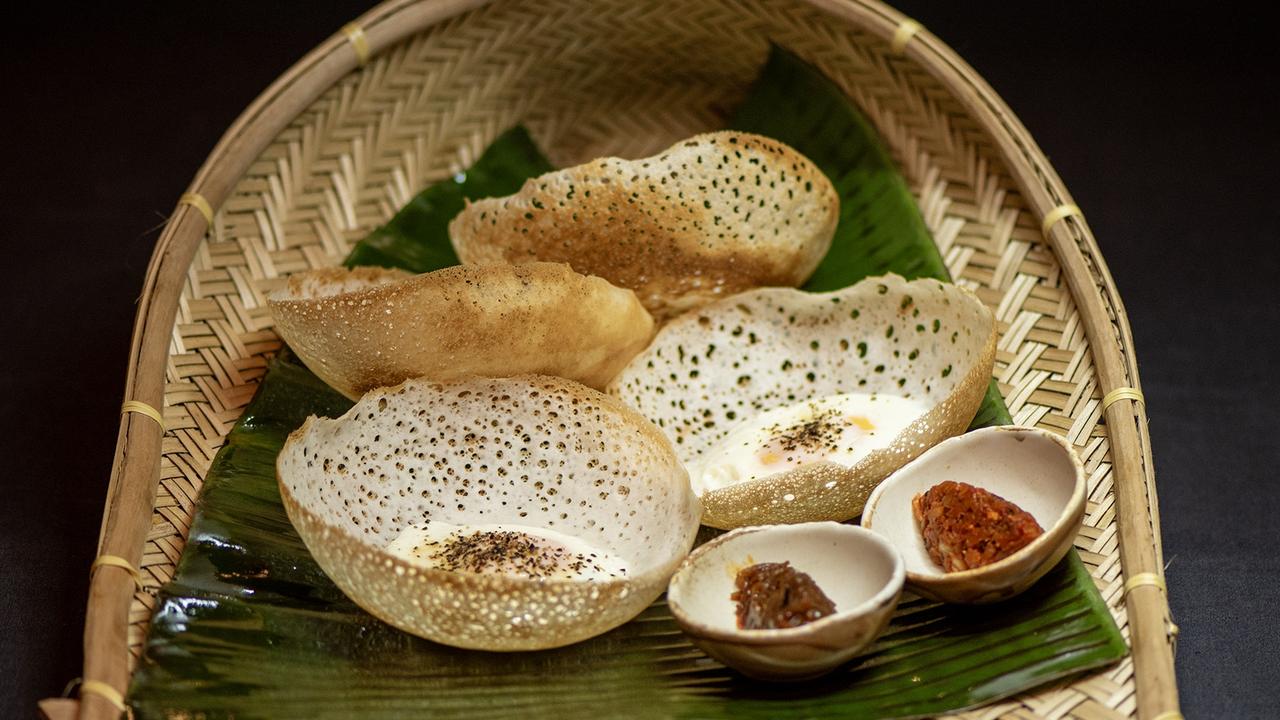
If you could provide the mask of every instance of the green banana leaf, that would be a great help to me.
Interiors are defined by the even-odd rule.
[[[526,717],[530,718],[617,717],[773,718],[797,716],[922,717],[989,702],[1067,675],[1110,663],[1126,654],[1125,645],[1087,570],[1074,552],[1030,591],[993,607],[961,608],[910,598],[899,607],[887,632],[861,657],[826,678],[794,685],[750,682],[708,659],[681,634],[661,599],[632,622],[596,638],[559,650],[506,654],[456,650],[405,634],[376,620],[347,599],[319,569],[294,531],[279,500],[273,464],[286,436],[310,414],[336,416],[351,405],[284,352],[273,362],[262,386],[210,468],[175,578],[163,588],[129,699],[139,717],[276,718]],[[835,245],[808,287],[835,288],[884,271],[945,278],[945,269],[904,185],[870,128],[826,80],[792,56],[776,50],[732,126],[771,135],[802,150],[834,178],[845,205]],[[401,266],[421,273],[456,262],[444,229],[465,198],[514,192],[524,178],[549,168],[526,132],[518,128],[501,136],[465,175],[435,184],[355,249],[350,262]],[[998,393],[991,393],[974,425],[1010,422]],[[771,116],[768,107],[796,110]],[[856,206],[872,209],[870,215],[850,212]]]
[[[524,127],[517,126],[497,138],[465,173],[451,180],[437,183],[420,192],[385,225],[377,229],[357,244],[345,262],[346,266],[371,265],[402,268],[418,274],[454,265],[459,262],[448,236],[448,223],[464,208],[466,200],[508,195],[517,192],[526,179],[546,173],[554,168],[538,149]]]

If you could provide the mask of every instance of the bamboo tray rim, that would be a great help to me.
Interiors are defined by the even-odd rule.
[[[1032,213],[1044,219],[1044,234],[1055,253],[1079,310],[1104,394],[1102,409],[1112,449],[1121,555],[1135,669],[1139,718],[1180,719],[1171,652],[1175,634],[1164,588],[1158,509],[1150,442],[1129,323],[1120,298],[1092,232],[1061,181],[1025,128],[990,86],[954,51],[916,22],[876,0],[799,0],[826,14],[867,31],[943,83],[990,138]],[[293,119],[337,81],[376,54],[427,28],[495,0],[386,0],[313,49],[250,104],[213,149],[163,229],[147,269],[132,336],[124,399],[163,410],[165,362],[186,273],[216,211],[254,160]],[[155,501],[164,428],[142,412],[122,412],[98,544],[98,556],[116,556],[138,568]],[[84,639],[84,679],[98,690],[85,692],[81,701],[46,701],[41,707],[52,717],[110,718],[121,712],[110,690],[123,694],[128,683],[126,626],[135,584],[130,573],[99,571],[91,576]]]

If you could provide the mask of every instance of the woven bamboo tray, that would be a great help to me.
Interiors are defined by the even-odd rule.
[[[428,183],[466,167],[499,131],[523,121],[558,166],[605,155],[642,156],[720,122],[716,109],[734,106],[775,41],[831,77],[874,123],[900,165],[955,280],[976,292],[995,311],[1001,335],[994,372],[1016,422],[1054,430],[1074,443],[1089,472],[1089,505],[1076,545],[1133,651],[1110,669],[964,714],[965,718],[1180,718],[1172,664],[1173,626],[1164,594],[1158,515],[1149,441],[1128,320],[1093,236],[1056,174],[1021,124],[982,79],[949,48],[914,22],[870,0],[388,0],[315,49],[260,96],[223,137],[184,195],[157,244],[140,298],[125,397],[163,410],[163,426],[136,405],[122,416],[98,551],[141,569],[140,583],[124,568],[103,564],[93,575],[87,613],[82,698],[41,703],[50,717],[113,718],[141,647],[158,586],[169,579],[181,551],[203,476],[279,346],[263,299],[292,271],[338,264],[353,244]]]

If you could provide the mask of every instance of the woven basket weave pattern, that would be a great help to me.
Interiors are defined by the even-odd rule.
[[[1127,633],[1107,441],[1092,361],[1077,310],[1035,216],[1028,212],[981,129],[937,81],[875,37],[832,27],[828,19],[801,3],[719,0],[640,13],[628,0],[597,1],[587,15],[579,2],[500,2],[446,22],[382,54],[329,90],[261,155],[221,208],[187,275],[167,365],[165,440],[160,489],[142,568],[154,586],[169,580],[182,547],[201,480],[279,346],[263,299],[292,271],[338,264],[356,240],[384,221],[421,187],[466,168],[495,135],[523,121],[557,165],[566,165],[606,154],[635,157],[655,151],[684,136],[720,125],[763,62],[771,39],[798,54],[836,81],[877,127],[905,174],[955,280],[978,293],[996,314],[1001,334],[995,372],[1016,422],[1061,432],[1077,447],[1089,475],[1089,506],[1077,546],[1123,631]],[[1127,718],[1135,711],[1132,661],[1128,658],[1110,670],[969,713],[962,717]],[[129,647],[136,659],[155,600],[152,590],[134,596]]]

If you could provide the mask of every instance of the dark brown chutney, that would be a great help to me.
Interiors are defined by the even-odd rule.
[[[737,626],[742,629],[768,629],[795,628],[836,612],[835,604],[827,597],[810,576],[791,567],[789,562],[776,563],[759,563],[745,568],[737,573],[735,583],[737,590],[729,596],[736,604]]]

